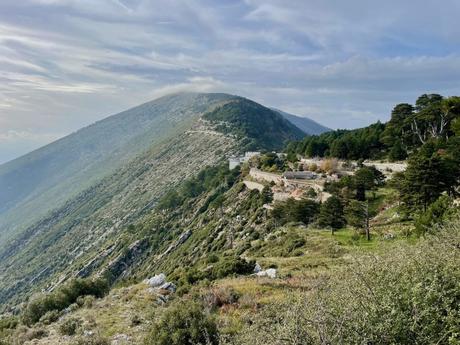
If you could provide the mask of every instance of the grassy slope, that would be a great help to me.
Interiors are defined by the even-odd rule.
[[[189,293],[182,297],[176,296],[175,299],[187,299],[192,295],[224,295],[229,291],[235,291],[239,296],[238,302],[234,304],[225,304],[215,311],[219,321],[220,330],[229,337],[245,329],[247,321],[255,318],[263,311],[264,306],[287,301],[292,293],[308,291],[315,288],[317,280],[326,275],[332,275],[341,268],[354,262],[353,258],[367,252],[383,253],[401,243],[411,243],[412,239],[407,239],[399,223],[393,223],[383,231],[379,232],[379,225],[386,223],[392,216],[379,220],[373,228],[373,237],[371,242],[365,241],[363,237],[356,237],[354,230],[348,228],[337,231],[334,235],[323,229],[307,228],[303,226],[292,224],[264,234],[264,223],[258,224],[257,216],[247,218],[248,222],[237,234],[234,248],[229,247],[228,243],[218,250],[207,251],[209,238],[217,238],[212,234],[213,229],[224,230],[218,224],[225,222],[225,218],[237,213],[243,216],[249,216],[254,210],[243,211],[248,207],[247,201],[252,197],[250,192],[237,185],[227,193],[223,216],[216,223],[214,215],[221,211],[210,209],[196,217],[195,223],[188,220],[201,206],[207,195],[200,197],[191,204],[184,205],[177,213],[186,212],[182,217],[166,216],[160,221],[157,215],[145,220],[144,224],[136,226],[141,233],[144,228],[152,225],[183,229],[182,224],[189,223],[188,228],[193,230],[193,234],[187,242],[169,255],[159,261],[157,257],[146,261],[137,269],[138,279],[161,272],[167,272],[169,277],[175,276],[182,266],[204,268],[207,264],[206,259],[212,251],[221,257],[239,250],[245,245],[244,235],[252,229],[263,234],[258,240],[250,240],[251,247],[242,254],[255,260],[265,267],[277,265],[279,277],[275,279],[250,277],[229,277],[209,283],[204,282],[193,286]],[[59,324],[69,317],[76,317],[84,320],[85,327],[110,339],[114,339],[120,334],[126,334],[129,339],[125,344],[138,344],[148,331],[150,323],[164,311],[165,307],[159,306],[154,295],[147,290],[147,286],[141,282],[112,290],[110,295],[98,301],[91,308],[80,308],[68,315],[58,322],[46,327],[50,335],[36,342],[38,344],[70,344],[72,338],[61,336],[57,331]],[[294,251],[286,252],[286,247],[290,239],[304,239],[304,244]],[[383,235],[390,230],[396,236],[394,240],[385,240]],[[142,321],[139,325],[133,325],[132,320],[134,316]],[[200,248],[200,254],[195,256],[193,248]],[[162,248],[166,248],[171,242],[166,242]],[[384,189],[382,194],[389,194]],[[203,227],[203,221],[207,226]]]

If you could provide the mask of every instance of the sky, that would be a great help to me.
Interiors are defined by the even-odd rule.
[[[0,0],[0,164],[110,115],[166,94],[181,91],[226,92],[247,97],[265,105],[310,118],[332,128],[353,128],[365,126],[378,120],[387,122],[393,105],[403,102],[413,103],[422,93],[435,92],[448,96],[460,94],[460,1],[456,0],[288,0]]]

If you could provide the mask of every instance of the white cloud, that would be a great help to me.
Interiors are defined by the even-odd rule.
[[[0,3],[0,133],[33,129],[36,133],[67,133],[110,114],[170,92],[189,91],[218,91],[239,94],[271,106],[310,117],[332,127],[362,126],[378,119],[387,120],[392,106],[399,102],[413,102],[420,92],[434,91],[451,95],[460,93],[460,34],[456,19],[460,3],[454,0],[446,0],[441,7],[438,1],[428,0],[421,6],[416,0],[375,2],[366,1],[271,0],[217,1],[211,0],[5,0]],[[17,142],[30,139],[18,136]],[[0,149],[0,160],[4,149],[3,145]]]

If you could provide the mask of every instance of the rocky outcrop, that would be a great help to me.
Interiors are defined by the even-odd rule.
[[[192,235],[192,231],[190,230],[188,230],[186,231],[180,235],[178,239],[166,249],[166,251],[162,253],[159,257],[159,259],[167,255],[173,251],[182,244]]]
[[[102,273],[109,273],[108,275],[111,281],[113,282],[120,278],[124,276],[129,269],[142,255],[148,247],[148,242],[147,238],[142,240],[138,240],[133,243],[128,247],[126,251],[120,254],[108,264],[107,268]]]

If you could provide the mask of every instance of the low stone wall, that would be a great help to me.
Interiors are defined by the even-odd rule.
[[[264,172],[254,168],[251,168],[250,171],[249,175],[255,179],[257,180],[261,180],[269,182],[273,182],[277,184],[281,183],[283,179],[281,175],[276,174],[272,173]]]
[[[264,185],[261,184],[256,182],[244,180],[243,182],[248,189],[252,190],[256,189],[260,191],[258,192],[262,192]]]

